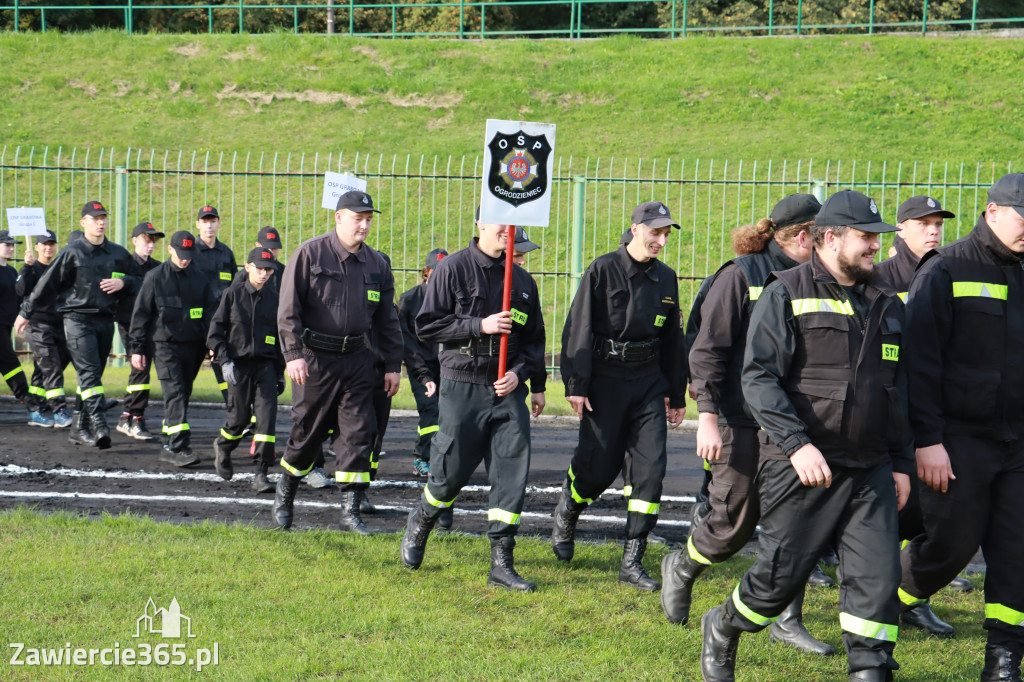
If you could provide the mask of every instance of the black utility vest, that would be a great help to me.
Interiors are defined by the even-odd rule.
[[[906,407],[896,383],[896,372],[901,349],[904,308],[900,301],[869,282],[865,289],[867,312],[863,329],[846,292],[822,266],[815,255],[809,263],[772,275],[784,283],[788,292],[797,329],[796,349],[783,385],[800,419],[806,424],[811,443],[820,450],[829,464],[857,468],[867,468],[888,460],[906,419]]]

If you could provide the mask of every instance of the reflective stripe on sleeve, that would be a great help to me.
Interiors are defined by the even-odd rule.
[[[863,619],[845,612],[840,612],[840,625],[842,629],[848,632],[868,638],[891,642],[896,642],[898,633],[898,625],[879,623]]]

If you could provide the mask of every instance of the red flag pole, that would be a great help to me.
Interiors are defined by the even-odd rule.
[[[507,313],[510,309],[511,297],[515,235],[515,226],[508,225],[506,230],[507,236],[507,244],[503,296],[502,311]],[[506,373],[507,362],[508,334],[502,334],[500,341],[498,373],[498,380],[502,379]]]

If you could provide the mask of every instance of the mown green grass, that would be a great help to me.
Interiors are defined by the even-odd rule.
[[[570,568],[555,562],[544,540],[521,538],[515,554],[520,573],[539,584],[536,594],[518,595],[486,587],[489,550],[486,539],[457,535],[431,538],[423,568],[413,573],[399,565],[397,534],[365,538],[329,531],[283,533],[242,525],[202,524],[178,527],[128,515],[92,521],[19,509],[0,514],[0,573],[0,639],[36,647],[126,647],[162,641],[155,635],[134,640],[135,622],[150,597],[161,608],[176,597],[196,636],[187,648],[219,646],[222,662],[198,675],[176,670],[173,678],[248,680],[349,679],[412,680],[572,680],[698,679],[699,631],[695,624],[676,628],[665,623],[657,595],[618,587],[615,580],[621,550],[616,544],[581,545]],[[979,626],[983,602],[977,590],[969,596],[943,592],[933,602],[938,613],[955,623],[958,637],[948,642],[901,630],[895,657],[902,663],[899,680],[942,681],[976,679],[985,639]],[[767,633],[743,638],[740,649],[740,679],[772,681],[845,679],[845,655],[821,660],[768,644]],[[164,679],[170,671],[159,668],[16,668],[3,661],[0,677],[11,680],[64,679]],[[694,617],[725,599],[751,560],[738,558],[704,575],[695,589]],[[806,623],[814,634],[841,648],[836,590],[811,590],[807,598]],[[666,548],[652,545],[646,563],[654,574]]]
[[[1013,159],[1024,125],[1015,113],[1024,105],[1024,42],[982,35],[768,38],[688,38],[684,40],[644,40],[627,36],[588,41],[534,40],[453,41],[420,39],[394,41],[306,35],[125,35],[117,30],[75,34],[0,34],[0,115],[2,144],[129,148],[261,152],[364,152],[448,157],[481,154],[485,118],[540,120],[558,124],[558,153],[568,158],[776,159],[1005,162]]]

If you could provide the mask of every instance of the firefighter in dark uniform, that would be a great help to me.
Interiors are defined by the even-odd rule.
[[[531,452],[526,380],[543,370],[544,328],[537,287],[531,275],[513,264],[510,311],[502,312],[507,239],[514,239],[513,226],[481,222],[477,211],[477,233],[468,246],[441,260],[428,281],[424,300],[416,319],[416,333],[425,343],[441,343],[438,430],[432,441],[430,474],[419,501],[409,516],[399,555],[405,567],[416,569],[421,565],[430,531],[446,508],[450,508],[480,462],[489,461],[488,535],[491,546],[491,564],[487,584],[527,593],[537,586],[519,576],[514,567],[515,536],[519,528]],[[498,378],[501,334],[508,334],[506,374]]]
[[[139,279],[130,273],[131,256],[124,248],[104,237],[109,221],[108,213],[99,201],[89,201],[82,207],[80,223],[84,235],[60,251],[23,305],[15,328],[22,331],[40,310],[45,310],[56,301],[57,311],[62,315],[68,348],[78,379],[78,393],[69,439],[73,443],[106,448],[110,447],[110,431],[104,414],[105,404],[102,377],[112,345],[117,304],[121,296],[130,296],[138,290]]]
[[[13,346],[12,331],[18,316],[18,297],[16,293],[16,281],[19,273],[7,263],[14,257],[14,246],[23,242],[15,240],[6,229],[0,232],[0,372],[16,398],[29,410],[31,423],[32,405],[30,401],[31,396],[27,379]]]
[[[759,460],[758,426],[743,398],[740,376],[751,311],[771,273],[788,269],[808,260],[814,244],[809,230],[822,204],[810,194],[793,194],[778,202],[769,217],[747,227],[748,241],[756,242],[747,254],[724,264],[714,276],[701,311],[702,324],[690,353],[689,366],[698,406],[697,455],[712,463],[712,478],[705,512],[695,518],[686,547],[663,558],[661,604],[670,623],[684,623],[688,620],[693,582],[708,567],[725,561],[742,549],[752,536],[761,514],[755,479]],[[770,628],[772,641],[781,641],[810,654],[833,655],[834,648],[813,638],[802,625],[803,589]]]
[[[989,190],[987,206],[969,235],[925,255],[909,290],[906,343],[915,349],[909,357],[911,421],[913,426],[925,533],[915,538],[901,553],[902,577],[899,596],[905,609],[924,602],[962,570],[981,546],[986,562],[984,627],[989,630],[981,681],[1021,680],[1020,667],[1024,644],[1024,515],[1021,505],[1024,488],[1024,348],[1020,341],[1024,336],[1024,173],[1011,173],[1000,178]]]
[[[216,302],[234,279],[238,270],[235,257],[231,249],[217,237],[221,224],[221,220],[217,209],[211,206],[204,206],[199,209],[195,226],[198,239],[198,251],[195,258],[197,269],[210,279]],[[220,367],[216,361],[211,361],[211,366],[223,398],[227,402],[227,385]]]
[[[145,367],[141,370],[131,367],[121,414],[116,428],[120,433],[142,441],[154,440],[154,436],[148,431],[145,418],[145,411],[148,406],[151,386],[150,371],[155,350],[151,343],[142,354],[145,358]],[[158,240],[164,237],[164,233],[157,231],[150,222],[143,222],[132,228],[133,251],[130,272],[142,280],[147,273],[160,265],[160,261],[151,257]],[[130,346],[129,333],[136,296],[122,296],[118,306],[116,321],[122,344],[127,352]]]
[[[277,398],[284,389],[284,361],[277,338],[278,291],[273,284],[274,265],[276,261],[269,249],[258,247],[250,251],[245,266],[246,282],[235,281],[223,295],[211,320],[207,341],[228,382],[228,415],[214,443],[216,472],[225,480],[231,480],[234,473],[230,455],[238,446],[254,413],[255,417],[253,460],[257,467],[252,488],[259,493],[273,492],[274,486],[268,482],[267,473],[275,461]]]
[[[279,333],[293,392],[293,424],[281,465],[285,470],[279,481],[272,514],[277,525],[289,529],[293,519],[293,503],[298,483],[314,466],[318,452],[332,427],[338,429],[333,445],[336,458],[336,476],[342,492],[341,529],[369,535],[358,507],[370,481],[370,457],[375,424],[372,396],[374,380],[371,352],[365,340],[373,327],[386,368],[384,383],[390,397],[398,390],[402,347],[401,333],[394,305],[394,279],[390,268],[378,252],[365,244],[376,210],[368,193],[352,190],[339,197],[333,231],[304,242],[290,257],[283,277],[278,315]]]
[[[771,276],[752,311],[741,378],[743,395],[760,427],[761,460],[757,478],[762,512],[758,556],[728,600],[703,615],[701,668],[705,681],[733,681],[740,634],[765,629],[799,595],[807,576],[827,546],[836,542],[843,575],[840,590],[840,620],[851,680],[882,682],[899,666],[892,657],[898,628],[898,606],[895,598],[899,580],[897,511],[906,501],[913,464],[911,435],[907,418],[906,374],[901,344],[903,304],[886,290],[871,267],[881,243],[877,234],[897,229],[881,221],[875,201],[860,193],[844,189],[826,200],[811,228],[816,248],[809,262]]]
[[[129,335],[129,345],[132,367],[141,371],[146,365],[145,351],[152,344],[157,373],[163,393],[165,406],[162,430],[164,441],[159,460],[180,467],[196,465],[201,459],[191,449],[191,428],[188,418],[188,405],[195,380],[206,354],[206,341],[210,319],[217,304],[209,277],[191,265],[198,256],[197,239],[188,231],[176,231],[168,244],[169,259],[147,274],[135,303]]]
[[[630,453],[627,485],[631,488],[627,510],[626,537],[618,582],[653,592],[661,586],[647,574],[642,563],[648,536],[657,523],[666,464],[666,415],[673,428],[681,423],[685,409],[685,388],[681,352],[677,279],[674,271],[657,259],[667,242],[672,228],[679,229],[663,202],[649,201],[634,208],[631,221],[632,240],[615,251],[597,258],[585,271],[563,328],[561,366],[567,398],[581,421],[578,441],[555,513],[551,540],[555,557],[565,562],[573,558],[575,527],[580,513],[612,483],[623,467],[626,450]]]
[[[543,362],[538,374],[529,377],[528,384],[530,395],[530,413],[532,417],[539,417],[543,412],[546,406],[546,390],[547,372]],[[541,248],[538,244],[530,240],[523,226],[517,226],[515,239],[513,260],[514,264],[526,268],[526,254]],[[444,520],[440,518],[439,522]]]
[[[63,372],[71,361],[61,318],[52,305],[49,310],[39,310],[26,329],[25,335],[34,356],[34,370],[29,388],[31,409],[28,424],[37,426],[63,428],[70,426],[72,419],[66,408]],[[52,231],[48,230],[43,234],[34,237],[36,256],[26,249],[24,264],[19,273],[14,287],[19,299],[27,298],[50,265],[57,252],[57,237]]]
[[[280,230],[272,226],[265,226],[259,230],[254,246],[260,248],[268,250],[272,255],[273,259],[272,269],[273,273],[270,283],[279,293],[285,265],[280,259],[283,246]],[[248,272],[243,268],[236,275],[234,281],[244,282],[248,280]]]

